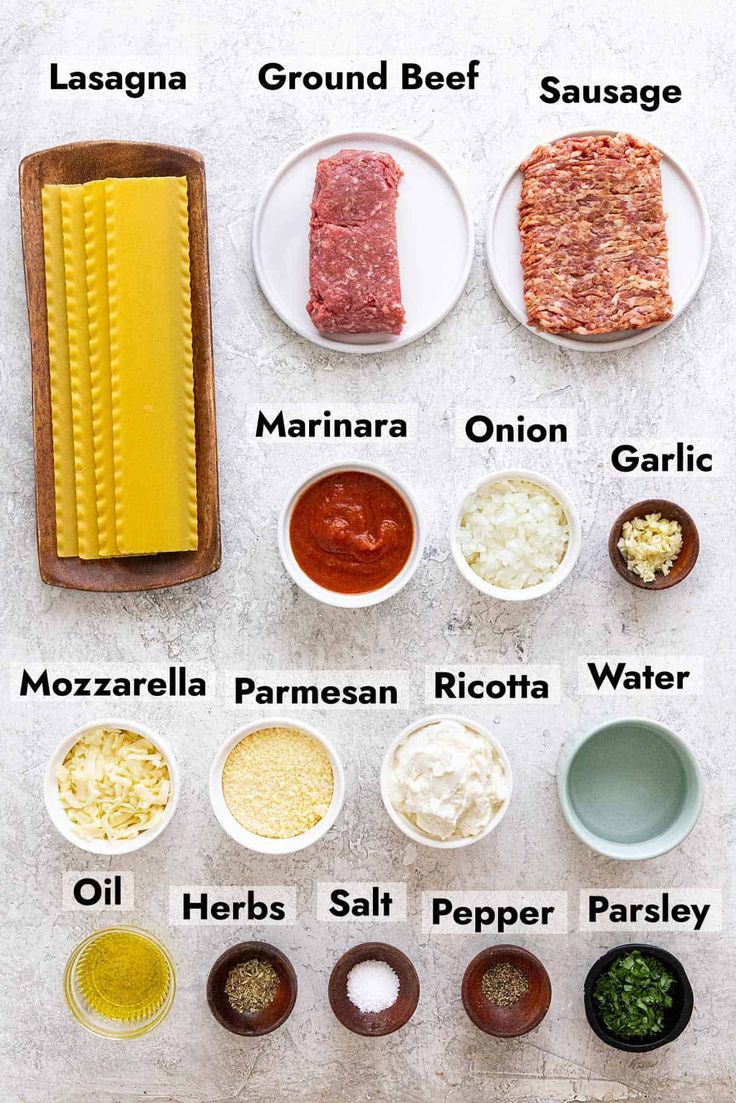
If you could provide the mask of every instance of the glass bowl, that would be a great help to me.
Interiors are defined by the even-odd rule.
[[[67,1005],[78,1022],[93,1034],[112,1039],[126,1039],[140,1037],[156,1027],[165,1019],[173,1003],[176,985],[174,963],[166,947],[154,936],[137,928],[126,926],[116,926],[96,931],[77,946],[68,960],[64,974],[64,991]],[[84,970],[94,952],[104,939],[113,934],[128,935],[144,941],[158,953],[160,963],[166,974],[163,984],[163,993],[146,1008],[140,1011],[121,1008],[121,1018],[109,1016],[92,1006],[84,991]],[[96,983],[94,972],[87,982]]]

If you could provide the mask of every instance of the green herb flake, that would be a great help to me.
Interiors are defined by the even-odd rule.
[[[633,950],[615,960],[608,970],[600,975],[594,985],[593,996],[606,1029],[612,1034],[624,1040],[649,1038],[664,1033],[665,1011],[673,1006],[673,998],[669,993],[676,979],[659,960],[649,955],[645,956],[638,950]]]

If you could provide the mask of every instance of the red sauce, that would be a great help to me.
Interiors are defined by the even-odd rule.
[[[414,527],[411,513],[401,496],[384,480],[370,473],[348,470],[331,473],[307,488],[294,505],[290,523],[290,540],[292,551],[301,569],[317,584],[337,593],[362,593],[379,589],[397,576],[408,560],[414,540]]]

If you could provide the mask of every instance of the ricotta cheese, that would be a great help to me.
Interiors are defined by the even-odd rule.
[[[395,750],[390,767],[389,797],[395,810],[426,835],[439,840],[473,837],[481,833],[509,797],[509,778],[503,762],[488,739],[480,733],[458,721],[448,719],[429,724],[409,734]]]

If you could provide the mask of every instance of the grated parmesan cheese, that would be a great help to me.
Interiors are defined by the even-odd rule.
[[[460,520],[459,541],[462,552],[471,569],[488,583],[501,588],[517,590],[539,585],[559,568],[569,543],[569,525],[565,511],[556,498],[541,485],[522,479],[510,478],[486,484],[467,499]]]
[[[636,574],[645,582],[653,582],[658,571],[665,576],[669,573],[682,548],[682,530],[679,522],[663,518],[661,513],[652,513],[643,518],[637,517],[623,524],[622,533],[617,545],[626,563],[628,570]]]
[[[156,826],[163,816],[171,795],[171,780],[165,757],[150,741],[137,733],[120,729],[97,727],[86,732],[72,747],[57,770],[56,777],[60,802],[76,833],[82,838],[115,841],[132,839]]]
[[[233,748],[223,767],[222,790],[226,805],[235,819],[245,828],[255,834],[270,838],[291,838],[303,834],[321,820],[327,812],[333,797],[334,779],[330,758],[324,747],[310,735],[298,729],[275,727],[262,729],[246,736]]]

